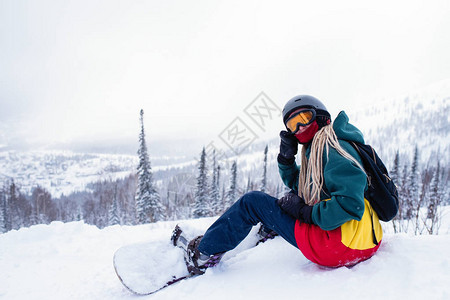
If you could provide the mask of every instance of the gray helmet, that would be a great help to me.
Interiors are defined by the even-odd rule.
[[[283,117],[283,122],[285,123],[291,113],[300,108],[311,108],[315,110],[317,115],[327,117],[329,120],[330,115],[325,106],[321,101],[314,97],[309,95],[298,95],[289,100],[285,105],[282,111]]]

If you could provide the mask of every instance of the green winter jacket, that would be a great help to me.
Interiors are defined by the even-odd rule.
[[[324,230],[332,230],[337,228],[346,222],[352,220],[360,221],[363,215],[365,207],[364,200],[364,193],[367,188],[367,181],[365,173],[352,162],[340,155],[334,148],[330,147],[328,158],[324,149],[323,164],[324,184],[320,199],[321,201],[313,206],[312,215],[312,221]],[[356,127],[350,124],[348,117],[343,110],[335,119],[332,126],[338,138],[340,145],[351,155],[362,164],[362,162],[356,150],[346,141],[356,141],[364,143],[363,135]],[[278,163],[280,173],[282,180],[287,187],[298,192],[298,187],[299,167],[295,162],[291,165],[285,165]],[[310,149],[309,145],[305,155],[309,160]]]

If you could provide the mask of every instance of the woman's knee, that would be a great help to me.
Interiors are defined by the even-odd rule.
[[[274,198],[267,194],[263,192],[259,191],[251,191],[246,193],[240,198],[241,203],[247,206],[251,206],[256,205],[260,206],[266,201],[273,201]]]

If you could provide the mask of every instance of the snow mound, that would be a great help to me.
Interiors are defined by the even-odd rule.
[[[450,235],[426,236],[409,236],[405,234],[385,234],[380,250],[374,257],[351,268],[342,267],[336,269],[321,267],[310,262],[296,249],[279,237],[257,247],[252,247],[256,240],[256,229],[234,250],[227,253],[217,267],[207,270],[205,275],[184,281],[148,297],[141,297],[147,299],[294,299],[450,299],[450,255]],[[40,225],[9,232],[0,236],[0,299],[137,299],[122,286],[115,274],[112,262],[114,252],[122,246],[132,243],[159,241],[169,238],[176,221],[137,226],[113,226],[100,230],[96,227],[79,222],[66,223],[54,222],[49,225]],[[214,217],[180,222],[190,235],[200,234],[213,222]]]

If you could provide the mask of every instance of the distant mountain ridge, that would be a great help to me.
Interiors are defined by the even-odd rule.
[[[450,131],[449,119],[450,113],[450,78],[412,92],[402,97],[383,100],[365,108],[347,111],[351,122],[361,130],[365,137],[365,141],[373,146],[384,160],[392,161],[397,150],[401,156],[411,157],[415,147],[417,145],[422,163],[427,162],[431,155],[436,155],[439,151],[441,158],[441,163],[449,164],[450,139],[449,135]]]

